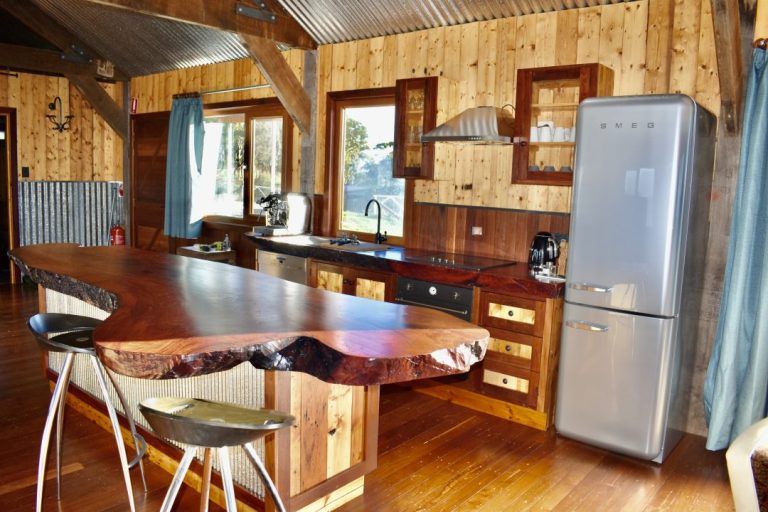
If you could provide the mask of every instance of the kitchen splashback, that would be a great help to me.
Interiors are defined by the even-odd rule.
[[[456,206],[427,203],[416,203],[413,208],[412,220],[407,238],[409,247],[439,252],[445,252],[488,257],[526,262],[532,238],[540,231],[547,231],[560,234],[567,234],[569,230],[570,215],[566,214],[492,208]],[[471,227],[482,227],[482,235],[471,235]]]

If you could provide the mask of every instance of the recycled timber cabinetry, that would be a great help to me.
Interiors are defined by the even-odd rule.
[[[481,290],[479,294],[479,306],[478,323],[489,331],[491,336],[485,358],[481,363],[476,364],[465,378],[449,377],[416,386],[419,391],[477,410],[546,431],[553,425],[554,403],[562,310],[562,298],[533,298],[529,296]]]
[[[434,168],[434,144],[421,144],[421,135],[436,127],[438,83],[438,77],[426,77],[424,78],[402,79],[396,81],[396,92],[395,105],[396,117],[393,176],[398,178],[402,177],[432,179]]]
[[[613,72],[608,68],[598,63],[523,69],[518,70],[517,77],[515,136],[528,140],[527,145],[517,147],[513,159],[513,183],[563,185],[571,186],[573,177],[576,131],[576,117],[578,106],[583,100],[590,97],[611,95],[613,88]]]
[[[309,284],[313,287],[335,292],[375,300],[392,302],[394,298],[395,281],[396,277],[394,273],[382,272],[322,262],[312,260],[310,264],[310,271]]]

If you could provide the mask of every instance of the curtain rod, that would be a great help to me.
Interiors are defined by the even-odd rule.
[[[242,91],[256,89],[267,88],[272,87],[268,84],[258,84],[260,85],[255,85],[239,87],[223,89],[216,90],[206,91],[201,92],[200,95],[207,95],[223,93],[237,92]]]

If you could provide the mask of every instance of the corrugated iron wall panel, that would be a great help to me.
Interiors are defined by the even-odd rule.
[[[54,181],[24,181],[18,183],[18,196],[20,245],[29,245],[43,243],[76,243],[86,246],[107,245],[109,241],[109,230],[119,182],[96,182],[90,181],[76,182]]]

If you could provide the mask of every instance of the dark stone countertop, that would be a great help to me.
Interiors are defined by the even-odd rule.
[[[387,250],[371,251],[352,251],[326,247],[310,243],[308,235],[271,237],[256,236],[245,234],[260,249],[294,256],[317,259],[326,262],[359,267],[371,270],[394,272],[399,276],[453,285],[471,287],[476,286],[488,291],[521,295],[529,298],[542,299],[563,297],[565,286],[561,283],[549,283],[538,281],[529,275],[527,263],[501,260],[496,260],[500,266],[479,271],[447,267],[435,263],[415,262],[436,252],[425,250],[390,246]]]

